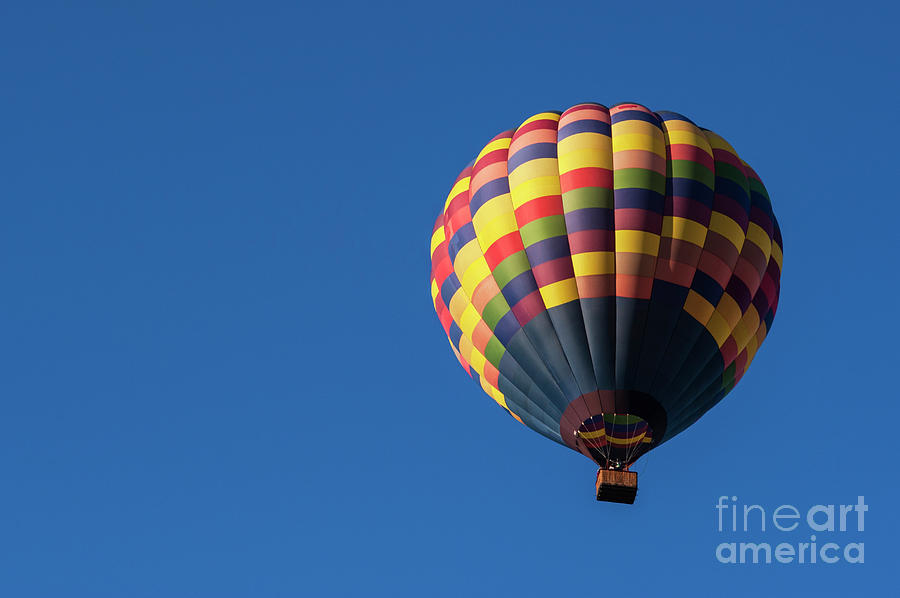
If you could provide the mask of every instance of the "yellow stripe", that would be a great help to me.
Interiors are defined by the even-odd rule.
[[[470,177],[464,177],[455,183],[448,196],[445,202],[444,211],[448,208],[450,202],[460,193],[468,190],[470,182]]]
[[[738,224],[729,217],[719,212],[714,211],[711,215],[709,230],[716,232],[728,239],[736,248],[739,252],[741,250],[744,242],[745,236],[744,232]]]
[[[620,439],[613,436],[607,436],[607,442],[614,445],[621,446],[628,446],[639,443],[641,439],[645,436],[645,431],[640,434],[629,438],[624,439]]]
[[[525,120],[520,126],[521,127],[537,120],[548,120],[559,121],[560,115],[555,113],[549,112],[543,112],[534,115]]]
[[[693,131],[685,130],[672,130],[667,122],[666,130],[668,134],[668,139],[670,144],[682,144],[694,146],[703,150],[712,157],[711,148],[706,138]]]
[[[684,305],[684,310],[697,320],[701,324],[705,325],[714,311],[714,307],[704,298],[695,291],[690,289]]]
[[[460,287],[455,293],[448,304],[448,308],[451,314],[452,319],[459,325],[465,309],[468,304],[469,306],[469,301],[464,292]]]
[[[559,164],[558,168],[560,173],[568,172],[575,169],[592,167],[599,168],[612,169],[612,158],[611,153],[607,150],[592,148],[586,148],[581,150],[571,151],[564,154],[560,154],[558,160]]]
[[[558,178],[558,167],[556,158],[536,158],[523,163],[509,173],[510,188],[514,190],[517,185],[523,182],[527,179],[532,179],[540,177],[553,177]]]
[[[482,376],[480,379],[482,383],[482,387],[491,398],[503,407],[509,411],[504,395],[492,385]]]
[[[670,216],[664,216],[662,226],[662,236],[676,239],[685,240],[702,248],[706,239],[707,229],[704,225],[687,218]]]
[[[707,139],[710,145],[714,150],[716,149],[725,150],[734,155],[737,156],[735,149],[723,138],[714,132],[706,130],[708,131],[702,131],[704,135]]]
[[[661,131],[657,130],[658,136],[653,136],[642,134],[623,134],[625,135],[614,134],[612,138],[612,150],[614,154],[621,151],[634,150],[642,150],[651,152],[661,157],[665,158],[665,140]]]
[[[605,429],[593,430],[595,431],[584,432],[578,431],[578,437],[586,439],[592,439],[601,438],[605,436]]]
[[[615,233],[615,246],[616,252],[638,253],[655,256],[658,255],[660,238],[658,234],[635,230],[617,230]]]
[[[760,324],[760,319],[755,307],[752,303],[735,328],[732,334],[739,351],[741,351],[746,347],[753,337]]]
[[[472,242],[478,250],[478,256],[466,270],[460,280],[461,285],[469,296],[472,297],[478,285],[484,280],[490,276],[491,272],[485,260],[478,247],[476,242]]]
[[[445,231],[443,226],[442,226],[435,230],[431,240],[431,255],[433,255],[436,249],[445,239]]]
[[[512,214],[513,210],[512,206],[511,199],[508,193],[504,193],[488,200],[477,210],[473,216],[473,222],[476,226],[481,222],[487,222],[503,214]]]
[[[713,312],[706,325],[707,330],[711,333],[720,348],[729,337],[732,329],[728,324],[722,315],[718,312]]]
[[[510,212],[496,218],[490,222],[475,226],[476,234],[480,245],[484,252],[498,239],[512,232],[518,231],[518,226],[513,213]]]
[[[766,257],[767,262],[771,253],[772,241],[768,234],[757,224],[751,221],[748,228],[746,237],[761,249]]]
[[[771,257],[774,259],[780,270],[782,269],[783,256],[782,249],[777,243],[773,242],[772,245]]]
[[[607,155],[610,153],[611,145],[611,137],[600,133],[590,132],[583,132],[566,137],[558,142],[558,155],[563,155],[572,152],[587,149],[593,149],[604,150]]]
[[[574,278],[569,278],[544,286],[539,289],[545,305],[547,309],[560,305],[579,298],[576,282]]]
[[[473,239],[465,244],[458,252],[452,264],[454,271],[461,280],[463,274],[481,253],[476,241]]]
[[[612,136],[614,141],[617,136],[636,134],[654,138],[658,135],[662,136],[662,132],[660,128],[646,121],[637,119],[630,119],[611,124]]]
[[[743,315],[739,306],[735,299],[727,292],[724,292],[718,303],[716,310],[723,318],[727,323],[729,327],[729,334],[737,325]]]
[[[478,155],[475,162],[476,163],[489,153],[501,149],[508,149],[511,143],[511,138],[506,137],[489,142]]]
[[[546,176],[539,176],[525,180],[520,180],[517,185],[512,176],[510,176],[511,194],[513,207],[517,209],[529,201],[536,198],[545,196],[561,194],[558,174],[556,174],[556,162],[554,159],[554,174]]]
[[[615,272],[615,253],[608,251],[599,251],[595,252],[590,252],[571,254],[575,276],[582,276],[612,274]]]

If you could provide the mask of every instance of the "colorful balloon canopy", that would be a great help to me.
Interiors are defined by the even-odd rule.
[[[726,395],[743,376],[770,329],[778,302],[783,240],[761,179],[724,139],[674,112],[654,112],[638,104],[603,105],[584,103],[559,112],[543,112],[492,139],[457,177],[433,230],[431,291],[436,311],[460,364],[490,396],[524,425],[595,460],[601,467],[620,468],[687,428]]]

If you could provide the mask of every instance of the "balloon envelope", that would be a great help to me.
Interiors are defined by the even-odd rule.
[[[498,404],[524,425],[593,459],[603,467],[623,467],[688,427],[727,394],[742,377],[770,329],[778,301],[783,246],[780,232],[763,182],[724,139],[674,112],[654,112],[639,104],[601,105],[587,102],[564,111],[535,114],[516,129],[498,134],[457,177],[433,230],[431,290],[435,309],[460,364]]]

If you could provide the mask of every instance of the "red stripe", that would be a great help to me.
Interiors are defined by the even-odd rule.
[[[663,216],[655,212],[638,208],[617,208],[615,211],[615,224],[616,230],[636,230],[658,234],[662,233],[661,232]]]
[[[616,274],[616,295],[620,297],[625,297],[643,299],[649,299],[652,290],[653,278],[620,274]]]
[[[556,130],[558,126],[558,122],[556,120],[548,119],[539,119],[526,124],[518,128],[513,136],[513,142],[523,135],[531,131],[543,129],[549,129]]]
[[[533,318],[545,310],[543,301],[538,290],[536,290],[531,293],[520,300],[516,305],[512,306],[511,310],[519,322],[521,326],[525,326]]]
[[[597,251],[614,251],[614,235],[613,231],[603,230],[583,230],[585,231],[569,232],[568,237],[571,254],[582,253]]]
[[[566,256],[535,265],[531,269],[538,286],[543,287],[556,282],[574,277],[573,265],[570,257]]]
[[[729,365],[736,359],[738,352],[738,348],[735,340],[733,337],[729,337],[724,343],[721,348],[721,354],[722,354],[724,363]]]
[[[703,148],[689,144],[671,144],[669,147],[671,160],[685,160],[698,163],[706,167],[712,172],[714,172],[714,162],[713,157],[708,154]]]
[[[515,210],[515,218],[520,228],[533,221],[545,217],[559,215],[563,215],[563,207],[561,195],[552,195],[540,197],[530,200]]]
[[[495,269],[502,261],[511,255],[524,250],[524,248],[519,231],[513,231],[496,240],[488,249],[485,253],[485,258],[491,270]]]
[[[698,269],[711,277],[724,289],[727,285],[730,279],[732,273],[732,269],[726,263],[716,256],[708,252],[704,252],[701,257],[698,264]]]
[[[694,266],[668,259],[658,260],[655,272],[655,278],[661,280],[687,288],[690,288],[696,268]]]
[[[606,189],[612,189],[613,181],[613,174],[611,170],[597,167],[586,167],[571,170],[560,174],[560,185],[563,193],[573,189],[588,187],[598,187]]]
[[[486,167],[492,164],[506,161],[508,157],[508,149],[498,149],[485,154],[482,158],[477,161],[473,169],[473,177]]]
[[[713,154],[716,161],[727,163],[733,165],[744,173],[744,168],[742,163],[739,158],[726,149],[714,149]]]

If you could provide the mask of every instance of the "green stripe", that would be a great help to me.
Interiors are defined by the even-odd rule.
[[[498,322],[511,310],[502,294],[498,293],[495,297],[488,302],[485,306],[482,313],[482,318],[491,330],[495,330]]]
[[[733,387],[736,373],[736,363],[732,362],[725,370],[723,373],[722,382],[722,388],[728,388]]]
[[[688,160],[671,160],[671,176],[677,178],[685,178],[695,180],[704,184],[712,190],[715,188],[715,174],[706,167],[700,163]]]
[[[499,369],[501,360],[506,351],[505,347],[500,342],[497,338],[492,336],[485,349],[485,356],[488,361],[497,368]]]
[[[564,217],[562,214],[540,218],[520,227],[520,234],[526,248],[538,242],[552,237],[563,236],[567,234]]]
[[[600,187],[581,187],[562,193],[564,212],[568,213],[579,209],[590,208],[597,208],[614,209],[614,195],[612,190]]]
[[[729,179],[735,182],[744,188],[749,196],[750,190],[747,178],[741,170],[731,164],[725,162],[715,161],[715,176]]]
[[[614,170],[614,189],[621,189],[631,188],[652,190],[665,195],[666,185],[666,176],[652,170],[639,168],[626,168]]]
[[[749,182],[751,191],[755,192],[763,196],[767,199],[770,199],[765,186],[761,182],[754,178],[748,177]]]
[[[492,272],[493,276],[497,283],[499,288],[503,289],[510,281],[523,272],[531,268],[524,251],[519,251],[504,259]]]

